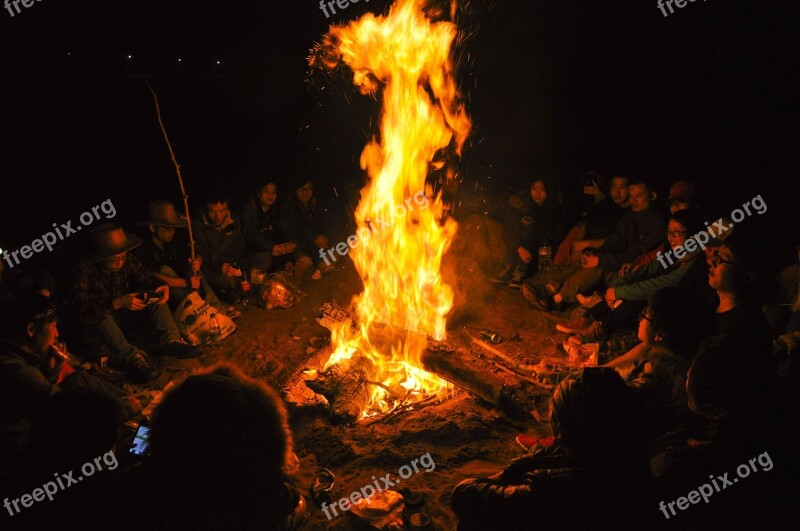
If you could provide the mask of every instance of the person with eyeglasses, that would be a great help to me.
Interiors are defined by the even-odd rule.
[[[715,290],[719,299],[719,303],[716,308],[716,320],[720,333],[740,335],[749,344],[759,360],[767,362],[772,350],[771,332],[765,315],[758,303],[757,298],[762,294],[757,285],[757,276],[755,272],[755,261],[759,251],[755,246],[754,234],[747,234],[738,231],[726,239],[723,245],[713,250],[708,258],[708,285]]]
[[[679,285],[696,260],[703,260],[703,253],[699,250],[686,256],[665,269],[657,260],[653,260],[618,277],[606,291],[604,297],[577,297],[586,310],[570,322],[556,325],[556,329],[561,332],[577,335],[580,343],[596,341],[615,330],[636,328],[636,316],[651,295],[660,289]],[[671,215],[667,226],[665,247],[676,248],[684,245],[687,239],[702,227],[698,217],[693,211],[677,211]]]

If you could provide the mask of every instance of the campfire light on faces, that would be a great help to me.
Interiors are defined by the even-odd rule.
[[[365,187],[355,214],[359,229],[366,227],[369,219],[391,219],[394,206],[421,189],[431,198],[430,208],[415,210],[386,229],[372,235],[369,244],[352,249],[351,257],[364,283],[364,291],[352,300],[358,326],[343,325],[331,333],[334,352],[325,365],[347,364],[370,367],[369,378],[383,385],[372,385],[371,402],[362,413],[362,417],[388,411],[399,404],[389,389],[406,388],[402,402],[409,403],[448,388],[447,382],[422,369],[421,356],[426,346],[426,338],[445,339],[446,315],[453,307],[453,289],[442,280],[440,264],[456,233],[457,225],[452,218],[443,219],[443,202],[425,183],[434,154],[446,147],[458,156],[471,128],[454,81],[450,49],[457,32],[454,23],[427,19],[424,0],[398,0],[385,17],[368,14],[347,26],[333,26],[324,43],[332,68],[340,58],[352,69],[354,82],[364,94],[375,94],[380,86],[383,103],[380,126],[380,141],[375,137],[363,150],[360,161],[372,181]]]

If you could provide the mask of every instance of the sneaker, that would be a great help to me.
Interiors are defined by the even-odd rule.
[[[556,329],[560,332],[571,334],[578,334],[587,329],[595,322],[593,318],[584,316],[578,316],[569,322],[557,324]]]
[[[519,434],[515,439],[516,443],[523,448],[526,452],[530,452],[533,447],[536,443],[537,439],[524,434]]]
[[[129,362],[129,373],[138,381],[143,383],[151,381],[160,376],[161,372],[151,361],[148,355],[144,352],[141,351],[134,354],[134,355]]]
[[[524,283],[522,286],[522,293],[524,298],[537,310],[545,312],[549,312],[551,308],[551,297],[548,292],[546,287],[541,285],[532,285],[529,283]]]
[[[582,344],[596,342],[602,339],[605,334],[603,325],[601,321],[594,321],[587,327],[580,331],[576,332],[580,341]]]
[[[180,359],[186,359],[196,357],[199,353],[198,349],[182,339],[170,341],[165,347],[162,348],[162,354],[166,356],[173,357]]]
[[[515,440],[518,445],[528,452],[530,452],[535,445],[546,446],[552,446],[556,443],[556,438],[552,436],[551,437],[537,438],[529,436],[524,434],[519,434]]]
[[[508,283],[511,279],[514,268],[510,264],[506,264],[501,272],[496,276],[491,279],[491,282],[497,284],[504,284]]]
[[[586,296],[579,294],[576,297],[577,300],[583,308],[589,309],[600,303],[604,301],[604,299],[601,295],[596,292],[595,291],[592,295]]]
[[[525,277],[526,273],[526,269],[520,266],[516,266],[512,272],[511,271],[509,282],[508,280],[508,285],[513,288],[519,288],[522,286],[522,282]]]

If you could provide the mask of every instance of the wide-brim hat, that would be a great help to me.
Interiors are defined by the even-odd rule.
[[[136,224],[141,225],[170,226],[173,227],[184,228],[188,225],[186,219],[177,212],[173,204],[168,201],[158,200],[160,201],[153,201],[148,204],[148,215],[146,220],[136,222]]]
[[[142,239],[135,235],[131,234],[126,234],[118,224],[114,223],[104,223],[91,231],[91,240],[87,254],[82,261],[85,263],[94,263],[107,259],[124,252],[127,252],[137,247],[142,243]]]

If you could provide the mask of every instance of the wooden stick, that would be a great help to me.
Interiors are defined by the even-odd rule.
[[[188,202],[188,196],[185,191],[184,185],[181,174],[180,169],[163,123],[160,111],[159,103],[155,92],[149,82],[144,80],[154,99],[158,121],[173,162],[177,175],[181,191],[187,222],[188,233],[190,245],[190,255],[193,262],[196,258],[195,251],[195,243],[193,235]]]

